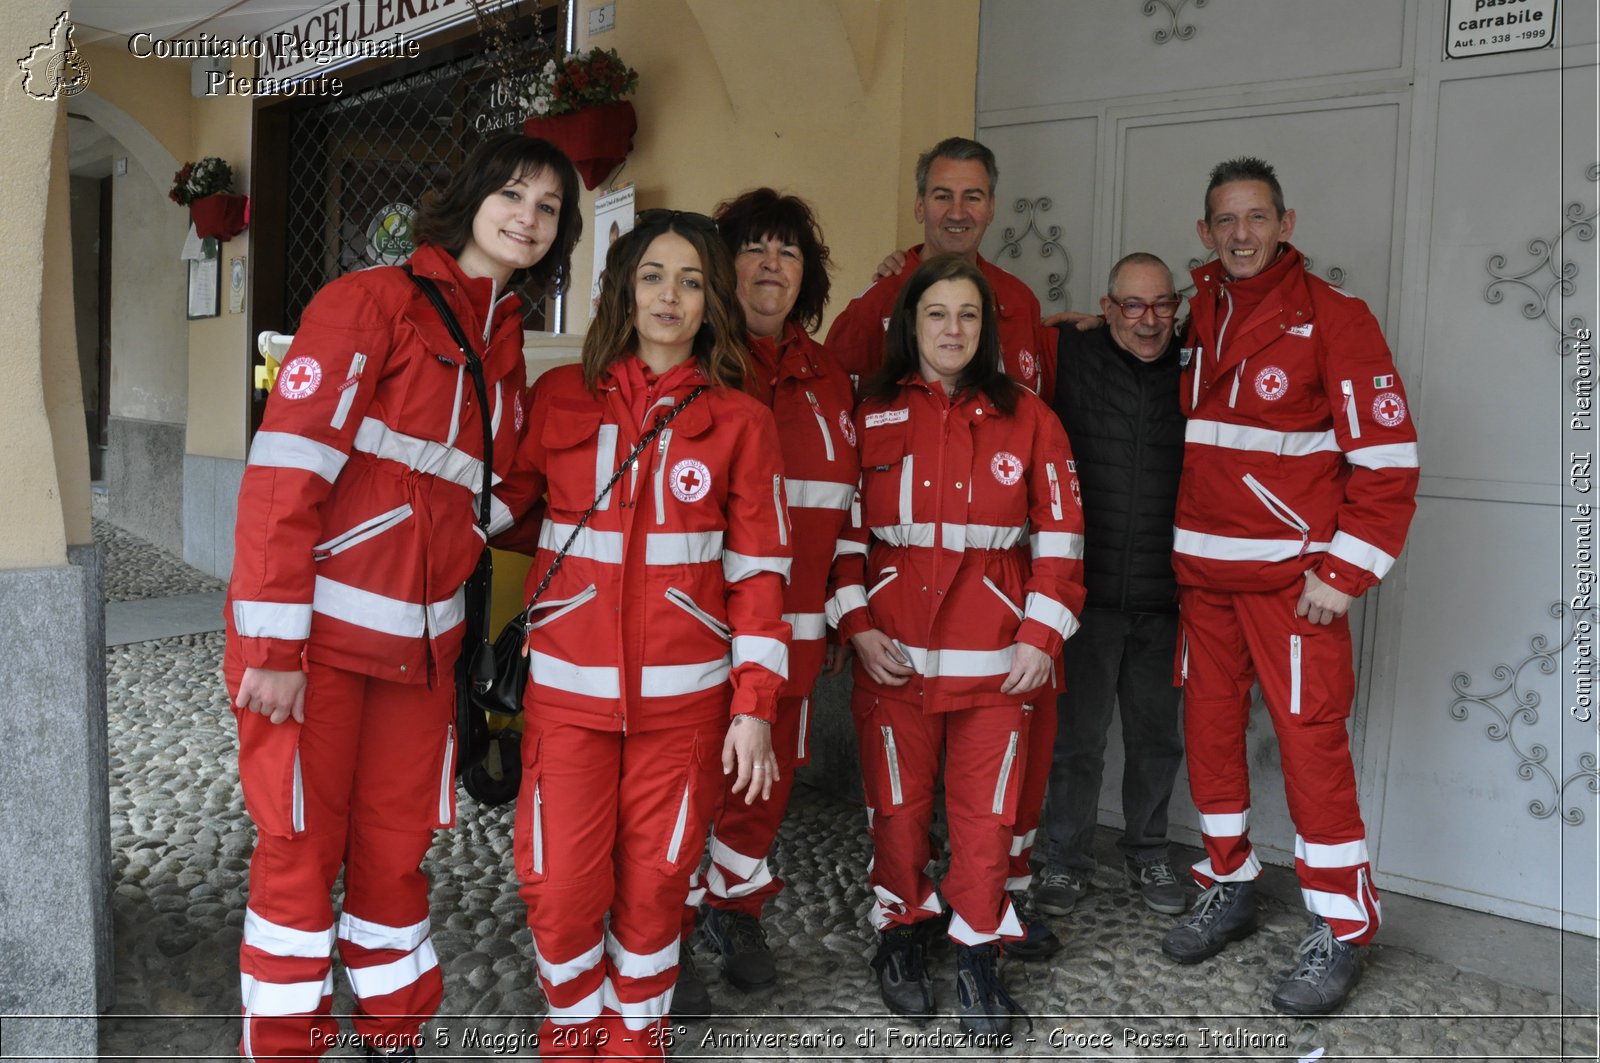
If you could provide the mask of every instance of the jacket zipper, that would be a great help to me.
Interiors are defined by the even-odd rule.
[[[1299,715],[1301,711],[1302,673],[1302,638],[1299,634],[1290,635],[1290,703],[1289,710],[1292,715]]]
[[[1359,419],[1353,392],[1353,382],[1349,379],[1341,381],[1341,388],[1351,438],[1359,439],[1361,434]]]
[[[413,512],[412,506],[408,503],[355,525],[341,534],[313,547],[313,558],[319,561],[339,553],[387,531],[411,516]]]
[[[1238,364],[1235,368],[1228,403],[1230,408],[1235,408],[1240,385],[1244,364],[1249,359],[1245,359]]]
[[[1004,810],[1006,792],[1017,751],[1019,739],[1019,733],[1013,730],[1009,737],[1006,752],[1003,759],[993,798],[992,813],[996,815],[1002,814]]]
[[[544,860],[542,820],[542,798],[540,785],[535,783],[532,800],[532,852],[533,872],[542,875]]]
[[[803,762],[806,758],[809,708],[809,696],[801,700],[797,738],[796,759]]]
[[[353,357],[345,380],[340,386],[340,398],[330,424],[336,430],[343,429],[355,398],[367,359],[364,354],[357,352]]]
[[[1303,558],[1308,548],[1310,539],[1310,526],[1291,508],[1260,483],[1253,474],[1246,474],[1242,480],[1275,518],[1298,531],[1301,536],[1301,548],[1296,559]]]
[[[780,545],[787,546],[789,532],[784,505],[784,492],[783,477],[776,473],[773,477],[773,493],[775,512]]]
[[[657,449],[658,455],[654,478],[654,492],[656,516],[656,524],[662,526],[665,522],[664,499],[664,481],[667,465],[667,455],[672,429],[668,427],[663,429],[659,437]]]
[[[1057,473],[1053,462],[1046,462],[1045,464],[1049,485],[1051,513],[1053,519],[1058,521],[1063,519],[1062,504],[1060,494],[1060,486]]]
[[[576,595],[566,599],[537,603],[530,612],[530,619],[532,613],[547,610],[553,610],[538,620],[529,623],[528,628],[530,632],[543,626],[573,611],[597,596],[597,585],[591,584]]]
[[[1134,451],[1132,484],[1144,483],[1143,455],[1147,407],[1146,398],[1146,373],[1136,371],[1133,375],[1137,383],[1137,404],[1134,437]],[[1124,538],[1122,581],[1119,608],[1126,610],[1129,606],[1134,544],[1133,522],[1131,520]]]
[[[903,803],[903,797],[896,745],[892,727],[884,724],[880,729],[884,740],[886,763],[890,776],[891,800],[894,805],[899,805]]]
[[[447,734],[441,778],[439,800],[439,825],[444,826],[450,822],[450,799],[454,774],[455,744],[455,734],[454,723],[447,725]]]
[[[898,577],[897,567],[889,566],[882,570],[880,578],[867,592],[866,596],[869,601],[884,587]]]
[[[673,832],[666,853],[666,861],[670,864],[676,864],[686,831],[690,800],[690,786],[686,781]]]
[[[827,422],[822,412],[819,404],[814,394],[810,391],[806,391],[805,395],[820,428],[825,449],[826,459],[831,463],[836,459]]]
[[[292,775],[291,810],[291,824],[294,832],[299,833],[305,831],[304,796],[301,757],[299,749],[297,744],[293,762]]]
[[[700,621],[725,640],[731,640],[731,628],[698,605],[688,593],[675,587],[667,587],[664,597]]]
[[[1019,622],[1024,619],[1024,610],[1014,603],[988,576],[984,576],[982,581],[994,594],[1016,617]]]

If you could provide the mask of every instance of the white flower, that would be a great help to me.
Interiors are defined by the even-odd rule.
[[[548,112],[550,105],[548,98],[540,97],[533,101],[532,107],[534,114],[543,115]]]
[[[551,59],[546,62],[542,70],[541,76],[546,79],[552,78],[556,70],[556,65],[555,60]]]

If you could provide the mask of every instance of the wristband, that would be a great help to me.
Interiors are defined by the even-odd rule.
[[[770,722],[766,720],[756,716],[748,714],[736,714],[733,718],[733,723],[736,724],[747,719],[770,727]]]

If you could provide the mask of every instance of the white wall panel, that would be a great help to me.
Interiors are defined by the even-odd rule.
[[[981,253],[1028,283],[1048,314],[1060,309],[1089,309],[1103,286],[1091,264],[1097,169],[1097,121],[1092,117],[983,130],[982,141],[996,153],[1001,174],[996,197],[997,216],[985,236]]]
[[[1291,79],[1393,70],[1405,63],[1405,4],[1387,0],[1216,0],[1201,8],[1186,0],[1150,0],[985,0],[980,19],[978,112],[1087,100],[1169,93]],[[1156,43],[1155,34],[1180,31],[1192,26],[1189,37]],[[1176,19],[1168,11],[1179,7]]]

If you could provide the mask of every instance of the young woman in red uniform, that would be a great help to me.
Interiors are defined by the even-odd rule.
[[[435,1012],[444,991],[429,928],[428,878],[418,869],[435,829],[453,824],[454,668],[463,637],[463,590],[485,543],[479,524],[485,417],[493,429],[495,468],[509,472],[524,419],[523,309],[514,285],[539,296],[564,283],[581,226],[577,176],[569,159],[545,141],[509,134],[484,142],[440,192],[423,197],[410,269],[436,284],[481,360],[489,408],[482,407],[468,362],[430,301],[398,267],[349,273],[324,287],[306,309],[251,448],[239,498],[224,670],[239,729],[241,785],[257,834],[240,955],[243,1014],[242,1055],[316,1060],[335,1042],[330,954],[336,943],[356,999],[355,1027],[371,1055],[414,1056],[420,1021]],[[329,892],[343,868],[346,900],[336,925]],[[495,499],[496,531],[510,516]]]
[[[785,509],[781,451],[771,411],[738,389],[744,374],[743,328],[728,255],[708,217],[671,211],[648,211],[609,249],[597,313],[584,342],[582,364],[550,370],[534,385],[531,421],[508,486],[513,514],[548,492],[541,520],[523,525],[539,538],[529,590],[564,556],[532,614],[522,778],[515,832],[516,861],[549,1014],[539,1036],[543,1056],[660,1058],[677,969],[683,906],[713,808],[732,779],[733,800],[768,798],[780,771],[769,736],[788,667],[788,624],[781,618],[793,536]]]
[[[925,1018],[935,1010],[924,959],[929,921],[950,904],[949,936],[955,941],[957,1009],[963,1027],[976,1033],[1006,1033],[1016,1006],[997,976],[999,942],[1019,940],[1025,932],[1004,886],[1033,700],[1045,687],[1064,640],[1076,629],[1083,596],[1081,505],[1067,437],[1050,408],[1003,373],[993,295],[977,266],[957,256],[936,256],[922,263],[904,287],[888,326],[883,367],[867,384],[855,418],[862,466],[860,523],[840,546],[829,614],[856,650],[852,703],[874,846],[872,923],[881,935],[875,966],[884,1002],[897,1013]],[[937,889],[927,874],[930,823],[941,755],[949,831],[950,867]]]
[[[785,813],[795,765],[808,761],[810,694],[826,659],[837,658],[840,646],[827,643],[824,610],[833,547],[854,500],[859,469],[850,414],[854,401],[849,377],[810,335],[820,322],[829,294],[829,254],[810,206],[797,197],[758,187],[718,206],[715,216],[721,238],[733,257],[739,303],[744,313],[751,364],[744,389],[770,407],[778,424],[787,503],[794,530],[794,563],[784,600],[784,618],[791,626],[789,676],[780,693],[772,740],[780,768],[771,799],[761,804],[728,799],[715,814],[705,886],[691,891],[686,929],[692,929],[694,910],[705,901],[704,936],[721,955],[724,978],[741,990],[759,989],[776,981],[777,969],[760,921],[764,905],[784,888],[766,861]],[[688,1015],[686,991],[699,990],[692,1011],[707,1012],[709,1001],[689,961],[674,1000],[680,1015]]]

